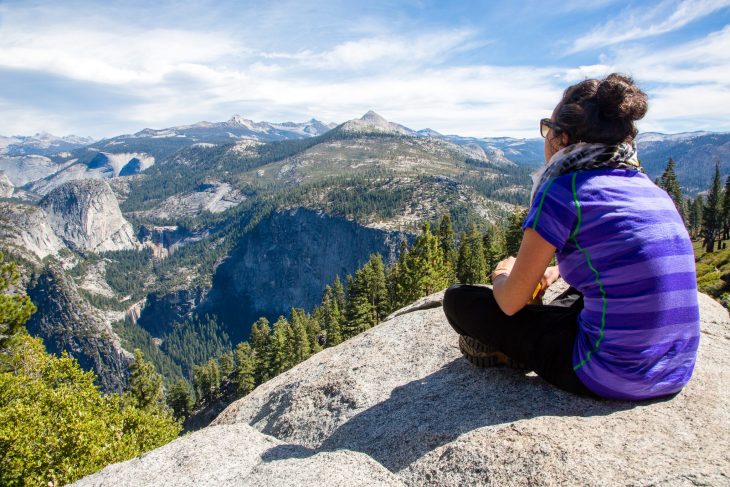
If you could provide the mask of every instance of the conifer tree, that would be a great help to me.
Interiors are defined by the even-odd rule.
[[[271,338],[271,353],[269,370],[272,378],[273,377],[289,369],[292,365],[288,350],[288,337],[292,334],[290,325],[287,319],[283,316],[279,316],[273,326]]]
[[[338,303],[335,297],[333,288],[326,284],[322,299],[323,323],[326,340],[326,346],[330,347],[341,343],[342,339],[340,324],[341,322],[340,311]]]
[[[459,240],[458,259],[457,258],[456,274],[457,278],[460,283],[469,283],[470,277],[469,263],[471,260],[471,248],[467,234],[465,232],[461,232]]]
[[[719,164],[717,160],[713,181],[708,194],[706,202],[703,208],[703,217],[704,245],[707,252],[714,252],[715,241],[720,233],[722,221],[722,210],[721,205],[722,191]]]
[[[675,162],[670,156],[666,167],[658,183],[658,186],[666,191],[673,201],[678,212],[682,218],[683,221],[687,221],[686,215],[684,210],[683,199],[680,186],[678,182],[674,168],[675,168]]]
[[[411,274],[409,270],[409,259],[408,257],[409,251],[406,240],[402,239],[400,243],[400,250],[397,262],[393,263],[387,278],[386,284],[389,294],[390,307],[394,310],[399,308],[408,303],[409,296],[411,292],[410,288],[411,284],[409,281]]]
[[[255,352],[255,380],[257,384],[264,383],[272,377],[270,372],[271,352],[271,342],[269,321],[265,317],[261,317],[251,326],[251,345]]]
[[[406,304],[414,300],[445,288],[450,284],[448,271],[437,237],[430,232],[430,223],[424,222],[421,228],[421,233],[416,239],[412,248],[408,253],[408,260],[406,281],[410,286],[410,292],[406,294]]]
[[[164,403],[163,386],[162,377],[155,370],[153,365],[144,359],[144,353],[139,349],[134,349],[134,360],[129,367],[130,372],[128,390],[131,398],[137,407],[148,410],[159,409],[163,408]]]
[[[365,265],[357,270],[349,288],[348,297],[347,320],[342,330],[343,339],[349,338],[373,326],[377,311],[370,299],[369,290],[370,283],[373,279],[371,267]]]
[[[449,279],[450,283],[454,283],[456,280],[457,251],[454,239],[455,237],[450,215],[449,213],[445,213],[441,220],[438,232],[438,237],[444,259],[448,269]]]
[[[461,234],[465,241],[460,244],[459,263],[459,281],[466,284],[485,283],[487,278],[487,267],[483,243],[482,236],[475,224],[472,224],[469,234]]]
[[[193,384],[200,404],[208,404],[215,400],[220,395],[220,388],[221,380],[219,363],[216,360],[211,358],[206,364],[198,365],[193,366]]]
[[[505,238],[504,233],[499,226],[491,225],[487,230],[483,237],[483,244],[485,256],[486,268],[487,277],[489,276],[500,261],[507,257],[505,249]]]
[[[227,351],[221,355],[219,360],[220,374],[222,379],[229,379],[234,371],[234,359],[233,352]]]
[[[336,302],[340,311],[344,313],[344,311],[346,308],[346,294],[343,286],[340,280],[339,275],[336,275],[333,284],[332,288],[333,292],[333,298]]]
[[[166,396],[166,402],[168,406],[172,411],[176,420],[184,420],[191,414],[194,404],[191,388],[187,381],[181,378],[168,389]]]
[[[721,239],[726,240],[730,239],[730,175],[727,175],[725,185],[723,193],[722,206],[722,235]]]
[[[523,235],[523,232],[521,227],[527,215],[527,210],[516,209],[510,217],[505,235],[505,250],[507,256],[516,256],[519,250]]]
[[[291,353],[290,357],[293,364],[301,362],[307,359],[311,354],[310,340],[307,331],[306,317],[303,309],[299,308],[292,308],[290,314],[290,325],[292,341],[291,346]]]
[[[236,366],[234,374],[234,382],[236,386],[237,394],[242,397],[251,392],[255,386],[255,366],[254,353],[252,348],[248,342],[241,342],[236,347],[235,353],[236,361]]]
[[[704,201],[702,195],[698,195],[692,202],[690,206],[690,234],[693,238],[697,238],[701,235],[702,231],[702,217],[703,213]]]
[[[2,252],[0,252],[0,352],[4,351],[7,347],[11,339],[22,329],[24,324],[36,310],[35,306],[27,295],[6,292],[9,289],[18,285],[19,273],[15,264],[11,262],[4,262],[4,257]]]

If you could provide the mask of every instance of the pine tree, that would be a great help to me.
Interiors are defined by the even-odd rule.
[[[461,242],[460,247],[458,266],[458,277],[460,282],[468,284],[485,283],[487,278],[487,267],[482,237],[475,224],[472,224],[469,234],[462,234],[463,241]]]
[[[702,195],[698,195],[692,202],[690,206],[690,234],[692,238],[697,238],[701,235],[702,231],[702,217],[703,213],[704,201]]]
[[[209,359],[208,363],[201,365],[195,365],[193,368],[193,384],[200,404],[209,404],[219,396],[220,392],[221,377],[218,362],[214,359]]]
[[[421,233],[416,239],[412,248],[408,253],[408,261],[406,282],[411,285],[411,293],[407,294],[407,304],[419,298],[448,287],[450,278],[438,240],[431,232],[429,222],[424,222],[421,229]]]
[[[280,315],[273,326],[271,338],[271,359],[269,369],[272,378],[273,377],[289,369],[292,365],[291,358],[288,352],[289,348],[288,337],[293,334],[289,322],[285,317]]]
[[[194,403],[190,386],[187,381],[181,378],[168,389],[166,396],[166,402],[168,406],[172,411],[174,417],[178,420],[183,420],[187,418],[192,411]]]
[[[341,343],[342,339],[340,324],[341,320],[340,311],[337,300],[334,296],[334,289],[326,284],[323,295],[321,308],[323,309],[323,319],[326,341],[326,346],[330,347]]]
[[[521,227],[527,215],[527,210],[516,209],[510,217],[505,235],[505,249],[507,256],[516,256],[519,250],[523,236],[523,232]]]
[[[349,338],[373,326],[374,316],[376,316],[376,309],[370,300],[368,289],[372,271],[369,266],[364,266],[356,270],[355,276],[348,288],[348,297],[347,320],[342,330],[343,339]]]
[[[339,309],[342,313],[346,308],[346,294],[343,286],[340,280],[339,275],[336,275],[332,288],[333,290],[333,297],[337,303]]]
[[[471,248],[467,234],[463,231],[460,235],[459,242],[458,256],[457,260],[456,273],[457,278],[460,283],[470,283],[471,279],[469,265],[470,260],[471,262]]]
[[[409,268],[409,251],[406,240],[402,239],[400,243],[400,250],[398,260],[392,266],[386,281],[386,285],[388,289],[389,295],[390,306],[393,310],[398,309],[407,304],[411,293],[411,284],[408,280],[411,275]]]
[[[140,349],[134,349],[134,361],[130,364],[129,369],[130,373],[129,378],[128,392],[135,405],[139,408],[149,410],[162,409],[164,404],[163,385],[162,377],[155,371],[154,367],[151,363],[144,360],[144,355]]]
[[[301,362],[307,359],[311,354],[310,340],[307,331],[306,316],[304,310],[300,308],[292,308],[290,314],[290,325],[292,342],[290,350],[292,354],[290,357],[293,364]]]
[[[219,360],[220,374],[222,379],[229,379],[234,371],[234,361],[233,352],[227,351],[221,355]]]
[[[255,380],[257,384],[264,383],[272,377],[270,372],[271,354],[271,342],[269,322],[265,317],[261,317],[251,326],[251,345],[255,353]]]
[[[505,238],[504,233],[501,228],[495,225],[491,225],[483,237],[483,244],[487,269],[487,276],[489,276],[500,261],[507,257],[505,247]]]
[[[685,223],[687,220],[686,215],[684,210],[683,199],[680,186],[678,182],[674,168],[675,168],[675,161],[670,157],[664,172],[659,180],[658,186],[666,191],[673,201],[678,212]]]
[[[237,394],[241,397],[251,392],[255,386],[255,368],[254,351],[248,342],[241,342],[236,347],[235,353],[236,361],[236,367],[234,373],[234,382],[236,386]]]
[[[77,361],[64,352],[58,357],[45,351],[42,341],[21,331],[9,342],[9,346],[0,356],[2,367],[0,374],[0,452],[2,459],[0,473],[0,485],[9,486],[34,485],[67,485],[110,464],[124,461],[170,442],[178,436],[182,426],[163,408],[139,408],[127,392],[123,397],[117,394],[103,394],[95,383],[97,379],[93,372],[82,370]]]
[[[719,160],[716,164],[715,173],[713,180],[703,211],[704,246],[707,252],[713,252],[714,248],[715,242],[721,230],[722,218],[722,210],[721,205],[722,191],[719,164]]]
[[[722,235],[721,239],[726,240],[730,239],[730,174],[726,179],[723,195],[722,204]]]
[[[14,293],[9,293],[7,290],[18,287],[19,273],[15,264],[11,262],[3,263],[4,257],[0,251],[0,351],[6,350],[12,339],[23,327],[25,323],[36,310],[35,306],[27,295],[23,295]]]
[[[439,242],[445,262],[448,268],[449,281],[450,285],[456,282],[456,275],[457,253],[455,242],[454,240],[455,236],[452,225],[451,218],[449,213],[445,213],[442,218],[439,228],[438,235]]]

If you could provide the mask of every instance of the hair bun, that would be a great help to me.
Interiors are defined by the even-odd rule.
[[[647,111],[648,107],[648,102],[646,94],[634,84],[632,77],[615,73],[608,76],[601,81],[596,92],[596,96],[599,110],[602,116],[609,120],[613,120],[634,121],[643,118]]]

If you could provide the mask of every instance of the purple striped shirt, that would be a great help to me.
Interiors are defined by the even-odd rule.
[[[585,305],[578,318],[579,328],[573,352],[573,366],[580,380],[597,395],[614,399],[644,399],[676,393],[687,383],[694,369],[699,339],[699,313],[693,248],[686,229],[670,197],[646,176],[638,171],[620,169],[602,169],[569,173],[546,182],[536,194],[523,228],[531,227],[557,249],[556,257],[561,274],[568,283],[583,293]]]

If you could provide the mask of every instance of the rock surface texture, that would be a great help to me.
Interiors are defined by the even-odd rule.
[[[65,183],[52,191],[40,202],[47,214],[49,221],[56,234],[64,240],[69,247],[79,251],[94,251],[94,252],[131,249],[139,246],[132,227],[122,214],[116,197],[106,181],[95,179],[76,180]]]
[[[50,255],[57,255],[59,251],[65,247],[64,243],[58,238],[49,224],[45,212],[40,208],[28,205],[0,202],[0,246],[6,251],[11,251],[22,256],[30,261],[41,260]]]
[[[29,285],[27,291],[34,304],[43,311],[33,314],[27,324],[28,331],[33,335],[41,337],[48,351],[57,355],[65,351],[78,360],[81,367],[85,370],[93,370],[97,377],[98,384],[104,391],[120,393],[127,384],[128,370],[131,355],[123,349],[119,338],[99,311],[90,306],[79,294],[78,289],[72,279],[55,265],[49,265],[36,276]]]
[[[14,186],[10,180],[4,172],[0,171],[0,198],[7,198],[11,197],[14,191]]]
[[[506,368],[476,369],[460,356],[456,336],[446,320],[441,306],[442,292],[427,297],[391,315],[385,322],[338,346],[327,349],[259,387],[248,396],[230,405],[212,425],[138,458],[109,467],[76,483],[80,486],[117,485],[501,485],[730,485],[730,323],[726,309],[701,294],[702,335],[697,366],[692,380],[682,392],[670,399],[634,403],[585,399],[557,390],[534,375]]]

